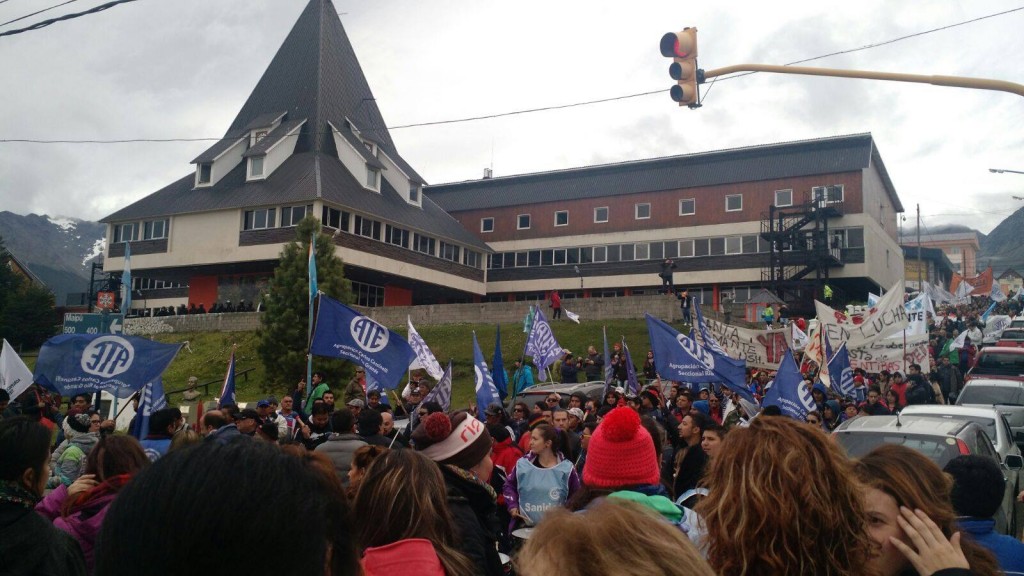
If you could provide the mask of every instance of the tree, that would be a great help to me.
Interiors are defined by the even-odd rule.
[[[306,356],[308,345],[308,313],[309,307],[308,257],[311,238],[316,233],[316,256],[317,282],[319,291],[345,303],[351,302],[351,286],[344,276],[343,261],[335,254],[335,247],[331,237],[321,232],[321,224],[314,216],[308,216],[297,225],[296,240],[286,245],[281,253],[279,263],[270,282],[269,293],[264,301],[265,312],[262,316],[257,351],[267,371],[266,389],[289,388],[306,375]],[[317,369],[334,371],[342,364],[338,361],[317,360]]]
[[[35,349],[56,333],[57,318],[55,314],[55,296],[45,288],[34,283],[14,272],[10,267],[11,259],[0,236],[0,337],[8,340],[13,345]]]

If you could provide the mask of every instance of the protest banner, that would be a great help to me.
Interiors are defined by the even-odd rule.
[[[851,369],[861,368],[869,373],[877,373],[883,370],[904,372],[909,364],[914,363],[921,365],[923,372],[927,373],[930,369],[930,364],[928,350],[928,336],[921,336],[907,337],[905,344],[903,338],[890,338],[882,339],[854,348],[848,347]]]
[[[791,334],[789,329],[783,328],[768,330],[749,329],[725,324],[712,319],[705,319],[707,330],[728,356],[746,361],[747,366],[777,370],[785,353],[790,347]]]
[[[823,303],[815,301],[817,316],[822,329],[831,342],[839,343],[846,342],[849,349],[859,347],[901,332],[907,328],[909,320],[904,303],[904,282],[900,279],[863,318],[851,317],[844,313],[835,310]]]

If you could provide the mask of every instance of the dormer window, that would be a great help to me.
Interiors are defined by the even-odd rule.
[[[366,166],[366,187],[375,190],[379,190],[380,170],[371,166]]]
[[[255,130],[254,133],[254,139],[255,143],[259,143],[263,138],[267,136],[269,130]]]
[[[416,185],[411,185],[409,191],[409,201],[413,203],[419,203],[420,188]]]
[[[376,155],[375,146],[372,142],[364,141],[363,140],[363,144],[370,154],[375,156]]]
[[[264,173],[264,156],[255,156],[250,158],[249,159],[249,178],[261,178]]]
[[[212,163],[200,163],[197,167],[197,184],[202,185],[206,185],[211,183],[212,173]]]

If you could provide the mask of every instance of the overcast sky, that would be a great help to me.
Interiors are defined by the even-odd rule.
[[[1010,196],[1024,196],[1024,174],[990,174],[988,168],[1024,169],[1024,99],[1013,94],[900,83],[760,74],[702,86],[707,101],[699,111],[680,108],[669,99],[668,61],[657,52],[661,34],[693,25],[700,29],[700,66],[706,70],[744,62],[781,64],[874,43],[1019,7],[1003,1],[829,2],[552,1],[484,2],[477,0],[338,0],[335,4],[389,127],[595,100],[659,90],[657,94],[580,107],[462,123],[391,130],[400,152],[431,184],[479,178],[489,165],[498,176],[871,131],[912,225],[915,205],[920,202],[926,228],[955,221],[987,232],[1023,204]],[[0,138],[89,139],[220,137],[244,102],[308,0],[141,0],[95,14],[0,40]],[[189,161],[211,143],[93,145],[0,143],[0,210],[99,219],[192,171]],[[827,58],[807,65],[928,74],[975,76],[1023,82],[1024,10],[872,49]],[[10,0],[0,5],[0,23],[60,2],[55,0]],[[30,19],[0,27],[0,31],[98,5],[105,0],[81,0]]]

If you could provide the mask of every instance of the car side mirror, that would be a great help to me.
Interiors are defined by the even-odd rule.
[[[1022,456],[1014,454],[1009,454],[1004,458],[1004,462],[1007,468],[1011,470],[1021,470],[1024,466],[1024,459]]]

